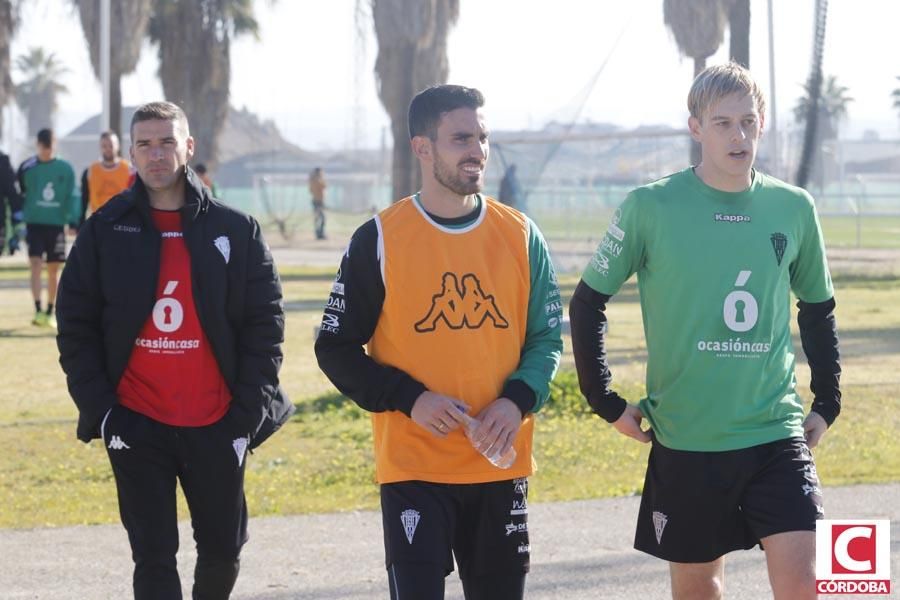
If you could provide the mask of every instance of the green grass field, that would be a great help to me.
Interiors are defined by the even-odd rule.
[[[0,410],[0,527],[56,526],[83,523],[105,523],[118,521],[115,487],[103,447],[96,442],[86,446],[75,439],[75,409],[67,393],[52,333],[29,326],[31,311],[27,288],[0,288],[0,363],[3,369]],[[337,393],[317,368],[312,348],[313,332],[331,281],[327,270],[285,269],[285,296],[289,309],[282,381],[299,410],[297,416],[249,459],[246,490],[253,515],[376,508],[378,500],[374,481],[369,417]],[[900,280],[844,278],[837,274],[836,283],[843,356],[844,412],[815,454],[824,485],[900,480],[900,394]],[[560,374],[554,383],[552,400],[537,420],[535,457],[539,467],[530,487],[534,501],[564,500],[639,493],[648,448],[622,437],[600,419],[589,414],[577,391],[568,340]],[[637,294],[631,284],[610,303],[610,356],[618,388],[627,398],[638,399],[643,389],[645,351]],[[800,357],[798,375],[801,391],[808,397],[808,372]],[[569,276],[561,281],[565,302],[577,281]]]

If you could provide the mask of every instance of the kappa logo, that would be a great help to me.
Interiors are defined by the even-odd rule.
[[[778,265],[780,266],[786,249],[788,240],[785,234],[778,232],[771,234],[770,239]]]
[[[410,545],[412,544],[416,529],[421,517],[419,512],[413,509],[407,509],[402,512],[400,516],[401,521],[404,528],[404,531]]]
[[[130,449],[130,447],[122,440],[120,436],[116,435],[112,435],[108,447],[110,449],[117,450]]]
[[[425,317],[415,324],[415,330],[420,333],[433,332],[441,320],[450,328],[456,330],[466,327],[470,329],[478,329],[490,318],[495,328],[504,329],[509,328],[509,323],[500,311],[493,296],[486,294],[476,276],[471,273],[463,275],[461,286],[455,273],[448,272],[443,275],[441,291],[432,297],[432,304]]]
[[[661,544],[661,539],[663,532],[669,518],[664,514],[657,511],[653,511],[652,515],[652,519],[658,544]]]
[[[714,218],[715,222],[743,223],[750,223],[752,218],[748,215],[736,215],[719,213],[715,213]]]
[[[226,264],[228,264],[230,259],[230,239],[226,236],[218,236],[213,242],[215,246],[219,251],[222,255],[224,259]]]

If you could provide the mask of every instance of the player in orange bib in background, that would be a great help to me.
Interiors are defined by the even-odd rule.
[[[95,161],[83,172],[81,182],[82,207],[81,222],[89,215],[95,212],[115,195],[131,186],[135,177],[134,170],[129,162],[119,156],[120,144],[117,134],[113,131],[107,130],[100,134],[101,160]]]

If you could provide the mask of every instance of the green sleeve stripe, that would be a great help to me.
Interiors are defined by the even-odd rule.
[[[530,269],[530,289],[525,343],[522,349],[519,366],[509,379],[517,379],[522,381],[535,393],[536,401],[532,412],[537,412],[546,402],[549,396],[549,385],[557,370],[562,352],[561,330],[562,308],[558,284],[547,245],[537,226],[529,218],[528,223],[529,230],[528,253]]]

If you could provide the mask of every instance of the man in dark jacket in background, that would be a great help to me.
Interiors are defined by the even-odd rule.
[[[16,176],[8,156],[0,150],[0,254],[2,254],[6,245],[7,232],[10,232],[9,254],[13,254],[18,247],[18,237],[16,229],[22,218],[22,200],[16,188]],[[7,207],[9,207],[9,215],[7,215]],[[7,229],[7,223],[12,227]]]
[[[60,364],[66,372],[69,390],[79,410],[78,438],[86,442],[99,436],[107,449],[117,486],[121,518],[129,536],[135,562],[134,591],[136,598],[182,598],[175,557],[178,546],[175,486],[179,479],[190,510],[197,550],[193,598],[228,598],[238,575],[240,549],[247,539],[247,511],[243,485],[246,453],[278,428],[294,410],[279,388],[278,373],[282,360],[284,317],[279,277],[255,219],[215,202],[187,164],[195,148],[183,110],[169,102],[154,102],[138,108],[131,122],[131,157],[139,176],[133,187],[110,200],[82,226],[62,278],[58,306]]]

